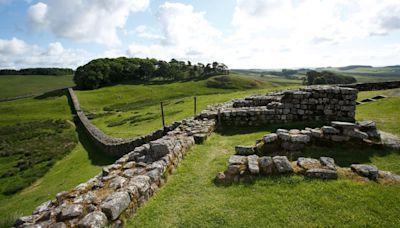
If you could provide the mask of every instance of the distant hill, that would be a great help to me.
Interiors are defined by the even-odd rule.
[[[366,65],[350,65],[348,66],[342,67],[338,67],[339,70],[350,70],[358,68],[373,68],[372,66]]]

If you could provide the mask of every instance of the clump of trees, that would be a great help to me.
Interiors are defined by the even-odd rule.
[[[26,68],[24,69],[17,70],[11,69],[1,69],[0,71],[0,75],[54,75],[58,76],[67,75],[71,75],[73,74],[73,70],[69,68]]]
[[[126,81],[140,81],[144,82],[149,81],[164,81],[187,80],[203,78],[215,75],[225,74],[229,74],[229,70],[225,64],[216,62],[210,63],[205,65],[201,63],[193,64],[190,61],[186,62],[173,59],[169,62],[155,59],[149,59],[118,57],[120,58],[102,58],[93,60],[83,66],[78,67],[74,76],[74,81],[79,88],[86,89],[94,89],[116,83]]]
[[[349,84],[357,82],[357,81],[354,77],[348,76],[344,76],[333,72],[327,71],[317,72],[319,71],[308,71],[305,78],[304,79],[303,84],[308,85],[313,85],[334,84]]]

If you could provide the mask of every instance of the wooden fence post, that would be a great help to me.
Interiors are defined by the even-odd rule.
[[[194,116],[196,116],[197,108],[197,99],[195,95],[194,97]]]
[[[163,130],[165,130],[165,122],[164,115],[163,106],[163,102],[160,102],[161,110],[162,120]]]

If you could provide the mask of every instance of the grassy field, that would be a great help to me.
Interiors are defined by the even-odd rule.
[[[267,128],[232,130],[228,129],[218,131],[203,145],[195,146],[166,185],[141,209],[135,218],[129,221],[129,226],[137,227],[216,226],[275,226],[279,225],[306,226],[325,226],[334,224],[356,226],[363,226],[367,224],[392,227],[400,223],[398,215],[400,211],[399,186],[383,186],[372,183],[357,183],[343,180],[334,182],[304,181],[301,177],[266,178],[250,183],[226,187],[216,187],[212,181],[216,173],[225,169],[227,159],[233,152],[233,147],[238,144],[253,144],[254,140],[273,129]],[[77,92],[83,108],[86,112],[96,113],[92,121],[108,134],[120,137],[127,137],[146,133],[161,127],[159,102],[164,100],[167,123],[193,115],[193,95],[197,95],[199,112],[208,104],[223,102],[236,97],[299,86],[299,80],[289,80],[276,77],[265,77],[261,87],[248,90],[211,88],[207,87],[206,81],[179,82],[166,84],[138,85],[120,85],[102,88],[98,90]],[[57,192],[69,189],[89,179],[99,172],[102,166],[113,163],[114,159],[106,156],[95,148],[83,132],[81,127],[77,126],[73,135],[79,139],[76,147],[62,159],[55,163],[45,175],[23,191],[12,196],[0,195],[0,227],[9,227],[17,216],[31,213],[33,209],[41,203],[54,197]],[[25,122],[53,119],[73,120],[65,94],[48,94],[37,98],[30,98],[0,103],[0,127]],[[379,128],[400,135],[399,114],[398,106],[400,101],[394,97],[357,107],[357,119],[376,119]],[[375,164],[382,168],[399,172],[400,157],[398,153],[369,151],[366,156],[359,157],[363,161]],[[384,105],[378,110],[375,106],[383,102],[393,102],[393,105]],[[123,124],[112,127],[108,125],[128,118]],[[326,149],[326,154],[337,152]],[[359,97],[372,95],[363,93]],[[357,149],[354,153],[364,153]],[[385,90],[379,93],[392,93]],[[311,154],[316,151],[307,151]]]
[[[361,183],[348,180],[328,181],[308,181],[298,176],[293,176],[274,178],[261,178],[249,183],[236,184],[226,187],[216,186],[213,182],[216,173],[226,169],[228,157],[233,154],[235,145],[252,145],[256,139],[269,132],[275,130],[276,125],[263,128],[234,130],[230,129],[223,129],[214,134],[205,144],[195,146],[171,177],[166,185],[138,211],[136,217],[128,221],[128,227],[283,227],[330,227],[343,226],[358,227],[362,226],[383,227],[397,227],[400,223],[400,193],[400,186],[383,186],[373,182],[367,183]],[[383,151],[361,148],[350,148],[340,147],[315,147],[304,150],[305,155],[317,157],[323,155],[333,156],[339,165],[346,165],[357,162],[370,163],[376,165],[381,169],[400,173],[400,152],[387,150]],[[357,107],[357,120],[371,119],[376,120],[380,129],[400,135],[399,107],[400,99],[394,97]],[[371,92],[362,92],[361,96],[367,95]],[[290,128],[299,126],[286,126]]]
[[[162,127],[160,107],[160,102],[164,101],[164,111],[166,123],[169,124],[175,121],[192,116],[194,115],[193,100],[193,96],[197,95],[197,110],[200,111],[210,104],[225,102],[232,99],[253,94],[264,94],[271,91],[300,86],[297,81],[287,80],[266,81],[259,83],[252,89],[243,89],[243,84],[249,85],[255,80],[246,78],[239,83],[235,75],[234,84],[231,89],[209,88],[207,85],[208,80],[203,81],[178,82],[160,85],[119,85],[107,87],[92,91],[76,91],[83,109],[88,113],[96,113],[99,117],[92,120],[94,124],[106,133],[115,137],[125,138],[144,134]]]
[[[24,96],[35,95],[39,95],[49,91],[67,87],[74,86],[74,83],[72,79],[72,75],[62,76],[45,76],[39,75],[29,76],[13,75],[8,76],[0,76],[0,83],[1,87],[0,94],[0,100],[6,98],[10,98]]]

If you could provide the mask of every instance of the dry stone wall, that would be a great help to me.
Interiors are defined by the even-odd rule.
[[[360,83],[350,84],[338,85],[341,87],[352,88],[356,89],[360,91],[364,91],[381,90],[397,88],[400,88],[400,81],[392,81],[390,82],[380,82],[364,83]]]
[[[103,151],[114,156],[119,157],[133,150],[137,147],[149,142],[160,138],[164,136],[168,132],[173,130],[181,124],[180,122],[175,122],[170,125],[165,127],[165,129],[160,129],[153,132],[149,134],[131,138],[127,139],[115,138],[107,135],[90,122],[90,121],[81,109],[79,101],[77,97],[72,88],[67,88],[76,113],[77,117],[82,124],[85,130],[95,144],[99,148]]]
[[[223,124],[227,125],[244,126],[253,126],[274,123],[283,123],[297,121],[327,121],[331,120],[354,121],[357,93],[356,89],[333,86],[315,86],[297,89],[271,93],[264,95],[250,96],[243,99],[238,99],[225,103],[208,107],[198,116],[201,118],[215,118]]]
[[[122,217],[131,215],[159,188],[167,181],[167,177],[184,157],[196,141],[201,143],[215,128],[215,120],[197,120],[189,119],[183,121],[177,128],[169,132],[161,138],[142,145],[117,160],[114,164],[103,168],[102,172],[85,183],[80,184],[72,190],[58,193],[55,199],[46,202],[36,208],[32,215],[19,218],[13,226],[17,227],[104,227],[108,225],[112,227],[123,227]]]

